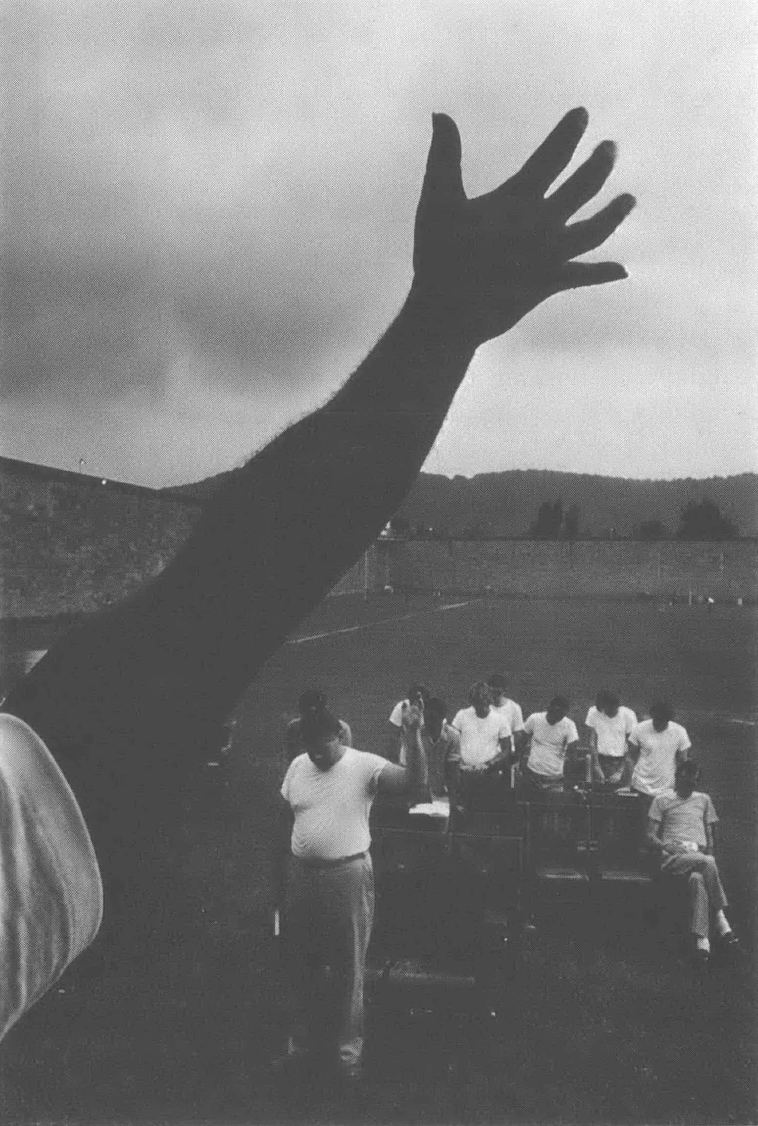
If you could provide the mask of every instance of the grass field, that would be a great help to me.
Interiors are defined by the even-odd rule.
[[[651,603],[388,597],[369,600],[345,596],[324,603],[266,665],[238,709],[234,750],[223,767],[207,767],[189,793],[177,851],[175,918],[170,940],[114,959],[97,978],[66,977],[11,1034],[4,1049],[4,1122],[25,1123],[423,1122],[534,1123],[747,1123],[756,1121],[756,1007],[752,965],[712,969],[704,978],[636,933],[634,918],[593,944],[568,916],[528,948],[504,1016],[488,1027],[470,1018],[373,1018],[368,1031],[369,1080],[365,1105],[346,1107],[325,1091],[289,1092],[270,1078],[270,1063],[281,1045],[281,975],[268,924],[270,859],[283,727],[302,688],[321,685],[337,713],[349,720],[359,749],[382,750],[390,709],[412,679],[423,679],[457,711],[473,679],[506,670],[525,713],[542,708],[556,691],[570,696],[574,720],[581,721],[600,686],[613,687],[641,717],[655,698],[669,697],[688,731],[721,819],[720,863],[736,921],[752,950],[756,933],[757,786],[756,612],[747,607],[660,607]]]

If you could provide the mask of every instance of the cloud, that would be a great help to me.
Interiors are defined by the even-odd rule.
[[[187,381],[185,400],[218,404],[219,432],[236,433],[224,403],[253,418],[271,414],[271,428],[320,400],[385,327],[409,284],[412,219],[429,138],[431,109],[445,109],[459,120],[464,141],[465,184],[474,194],[491,188],[514,169],[568,107],[584,102],[591,111],[591,136],[581,147],[582,158],[605,135],[621,139],[621,165],[600,202],[627,188],[639,194],[639,209],[598,257],[622,259],[630,267],[631,282],[550,302],[492,349],[492,356],[535,359],[530,370],[544,388],[557,387],[565,356],[583,357],[587,369],[613,351],[618,384],[651,356],[684,371],[687,363],[729,374],[748,394],[748,372],[754,360],[756,150],[748,94],[756,88],[751,7],[742,3],[661,5],[656,0],[392,0],[360,6],[341,0],[10,3],[6,14],[4,312],[3,394],[17,406],[16,450],[24,448],[43,404],[77,416],[86,398],[130,473],[134,463],[126,454],[129,427],[142,416],[145,431],[177,409],[176,379]],[[208,465],[208,447],[198,420],[183,419],[181,434],[192,436],[197,450],[197,475]],[[136,459],[153,480],[169,471],[145,453]],[[181,466],[189,466],[193,439],[181,439]],[[701,387],[702,419],[714,403]]]

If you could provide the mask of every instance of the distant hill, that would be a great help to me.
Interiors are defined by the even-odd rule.
[[[758,473],[701,479],[639,480],[540,470],[510,470],[497,473],[449,477],[422,473],[398,512],[414,526],[428,526],[456,536],[475,529],[490,536],[522,536],[527,534],[542,501],[562,499],[564,510],[574,503],[580,508],[580,534],[595,536],[631,536],[642,521],[660,519],[670,535],[676,534],[682,508],[689,502],[709,498],[716,503],[724,514],[734,518],[742,536],[758,536]],[[203,501],[232,473],[225,473],[168,491]]]
[[[659,519],[672,535],[679,526],[681,509],[690,501],[706,497],[714,501],[724,513],[735,520],[742,535],[758,536],[758,475],[746,473],[734,476],[667,481],[639,480],[537,470],[510,470],[505,472],[477,475],[471,478],[421,474],[399,511],[412,525],[425,524],[457,534],[476,528],[489,535],[522,536],[528,532],[542,502],[562,499],[564,510],[575,503],[580,509],[579,534],[631,536],[642,521]]]

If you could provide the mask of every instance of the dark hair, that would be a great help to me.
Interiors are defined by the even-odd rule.
[[[598,693],[596,697],[595,704],[597,709],[611,716],[615,716],[619,710],[620,702],[619,697],[609,689],[603,688]]]
[[[677,763],[675,774],[677,779],[682,778],[690,782],[693,786],[699,782],[701,773],[699,765],[694,760],[685,760]]]
[[[430,697],[425,704],[424,714],[426,720],[436,716],[445,719],[447,712],[447,706],[445,702],[438,698],[434,697]]]
[[[487,684],[498,692],[504,694],[507,686],[507,681],[505,676],[501,673],[493,673],[488,677]]]
[[[468,695],[469,702],[472,703],[474,698],[484,693],[491,699],[491,695],[489,686],[486,681],[478,680],[470,687]]]
[[[408,689],[408,698],[411,703],[420,695],[425,703],[426,704],[430,696],[430,690],[426,685],[420,682],[416,682],[411,684]]]
[[[304,691],[300,696],[298,702],[298,710],[303,718],[308,714],[326,708],[327,702],[326,694],[321,690],[316,688],[312,688]]]
[[[674,710],[670,702],[666,700],[660,700],[653,703],[650,708],[650,715],[652,719],[667,723],[673,720]]]
[[[560,710],[567,714],[570,709],[570,704],[567,698],[561,695],[556,695],[549,701],[548,710]]]
[[[320,739],[332,737],[339,737],[341,729],[339,720],[324,707],[314,708],[302,716],[300,731],[301,742],[306,745]]]

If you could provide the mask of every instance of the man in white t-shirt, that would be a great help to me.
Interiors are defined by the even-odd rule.
[[[405,709],[410,705],[418,706],[423,710],[431,695],[430,689],[424,684],[420,682],[414,682],[409,686],[406,697],[395,704],[388,718],[389,727],[388,756],[390,761],[397,762],[401,765],[405,766],[405,753],[402,729],[402,717]]]
[[[686,729],[673,721],[673,709],[669,701],[658,701],[651,706],[649,719],[637,724],[629,735],[629,754],[634,766],[630,783],[632,789],[650,799],[667,790],[673,789],[676,766],[687,758],[691,745]]]
[[[449,784],[451,791],[451,806],[470,806],[476,804],[483,792],[491,787],[493,777],[503,774],[509,765],[512,753],[512,738],[510,725],[506,719],[492,708],[490,690],[485,682],[479,680],[469,690],[470,707],[458,711],[451,722],[451,726],[458,732],[460,739],[458,754],[449,756]]]
[[[369,811],[377,793],[415,794],[421,781],[421,708],[408,705],[402,714],[408,769],[388,762],[385,758],[343,746],[339,741],[340,723],[326,710],[303,719],[300,735],[307,750],[290,763],[280,791],[293,816],[286,892],[285,929],[292,994],[292,1021],[287,1052],[289,1059],[302,1058],[313,1046],[313,997],[316,976],[326,964],[333,970],[335,1010],[338,1014],[338,1069],[347,1080],[359,1078],[363,1045],[363,993],[366,954],[373,920],[374,888],[370,849]]]
[[[569,703],[563,696],[556,696],[551,701],[546,711],[531,714],[525,722],[524,728],[529,741],[523,775],[527,790],[541,792],[562,791],[565,761],[576,754],[579,738],[576,726],[568,716]]]
[[[506,677],[500,673],[493,673],[488,679],[487,683],[491,693],[493,710],[504,717],[510,726],[514,744],[514,751],[519,754],[526,740],[522,708],[516,702],[507,696],[508,683]]]
[[[695,941],[695,954],[699,961],[707,961],[710,954],[710,931],[712,923],[721,942],[727,947],[740,947],[724,912],[727,902],[714,856],[715,828],[718,819],[710,795],[694,790],[699,780],[699,769],[693,761],[681,761],[676,768],[674,788],[662,792],[653,799],[648,814],[648,843],[659,854],[662,874],[667,877],[686,878],[690,897],[690,930]]]
[[[625,785],[628,764],[627,751],[627,740],[637,723],[636,714],[629,708],[621,705],[618,696],[608,689],[601,689],[598,693],[594,704],[588,711],[585,724],[590,730],[593,773],[596,781],[613,788]]]

